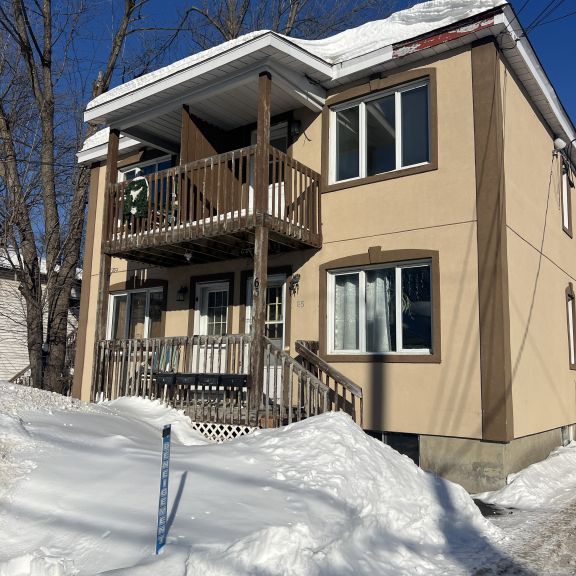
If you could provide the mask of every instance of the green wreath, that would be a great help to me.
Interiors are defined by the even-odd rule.
[[[145,217],[148,212],[148,181],[143,177],[137,177],[130,181],[126,186],[124,192],[124,207],[123,212],[125,217],[129,217],[133,215],[137,217]]]

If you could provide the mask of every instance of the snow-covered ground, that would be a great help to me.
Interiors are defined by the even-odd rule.
[[[76,574],[178,575],[303,575],[528,574],[531,559],[523,543],[542,525],[543,503],[550,512],[547,521],[576,503],[576,444],[560,450],[548,461],[519,474],[506,489],[483,497],[495,504],[512,506],[520,511],[493,522],[482,517],[469,495],[461,487],[423,472],[407,458],[366,435],[343,413],[326,414],[282,429],[263,431],[220,445],[208,443],[191,428],[187,417],[156,402],[133,398],[93,406],[39,391],[0,383],[0,576],[60,576]],[[162,426],[173,423],[168,544],[160,557],[154,554]],[[562,556],[553,574],[573,574],[570,558]]]

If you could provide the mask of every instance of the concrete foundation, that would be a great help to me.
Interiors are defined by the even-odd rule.
[[[429,436],[420,436],[420,465],[423,469],[460,484],[470,493],[474,493],[499,489],[505,485],[507,476],[547,457],[552,450],[562,444],[561,428],[516,439],[508,443],[499,443],[470,439]]]

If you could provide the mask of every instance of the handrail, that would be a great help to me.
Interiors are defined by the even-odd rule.
[[[310,348],[311,341],[296,340],[295,345],[295,349],[298,354],[318,367],[323,372],[324,372],[334,380],[336,380],[354,395],[361,398],[363,395],[362,388],[332,366],[324,361],[315,353]]]
[[[336,386],[340,385],[345,390],[343,401],[348,402],[345,391],[349,392],[352,397],[352,408],[355,413],[354,399],[358,399],[360,405],[359,409],[360,415],[360,426],[363,426],[363,393],[362,388],[332,366],[319,357],[312,349],[318,349],[318,343],[311,341],[297,340],[295,344],[295,350],[305,362],[305,367],[312,372],[316,370],[320,373],[325,374],[326,380],[325,385],[329,385],[330,379],[334,382]]]
[[[290,365],[293,371],[298,374],[310,378],[310,382],[313,386],[317,387],[320,392],[330,392],[329,387],[314,375],[310,373],[310,372],[287,353],[276,346],[264,335],[264,341],[265,345],[274,355],[282,357],[288,365]]]

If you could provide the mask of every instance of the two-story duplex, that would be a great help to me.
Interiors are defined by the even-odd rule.
[[[507,474],[541,458],[573,433],[576,416],[576,346],[575,327],[576,240],[572,236],[572,202],[576,133],[510,6],[497,0],[435,0],[321,41],[302,41],[267,31],[256,32],[197,54],[111,90],[88,104],[84,119],[107,127],[86,142],[78,156],[92,171],[74,391],[85,400],[129,394],[161,396],[186,409],[196,422],[237,427],[278,425],[331,409],[346,409],[368,432],[412,452],[422,466],[477,490],[501,486]]]

